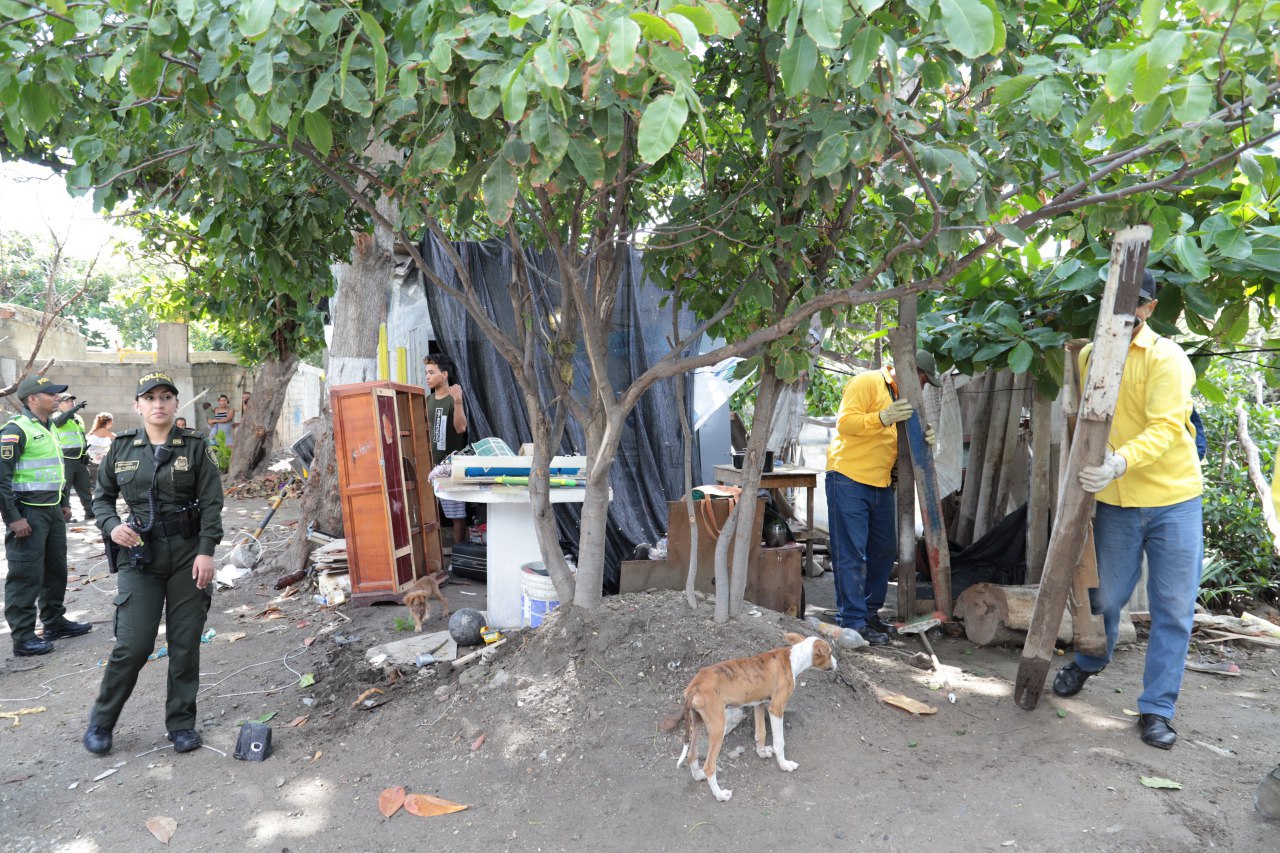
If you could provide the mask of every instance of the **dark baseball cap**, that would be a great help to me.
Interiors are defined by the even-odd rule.
[[[42,393],[59,394],[68,390],[68,385],[57,384],[49,378],[41,376],[32,376],[25,379],[19,384],[15,393],[18,398],[25,402],[30,395]]]
[[[1139,289],[1139,296],[1140,302],[1147,302],[1155,300],[1157,296],[1158,290],[1155,278],[1151,271],[1144,270],[1142,282]]]
[[[916,366],[918,371],[925,374],[927,382],[936,387],[940,386],[940,381],[937,368],[936,361],[933,355],[924,350],[917,350],[916,355]]]
[[[168,387],[176,396],[179,392],[174,380],[167,374],[162,372],[151,372],[140,378],[135,394],[135,399],[156,388],[161,386]]]
[[[62,393],[60,396],[60,400],[75,400],[78,398],[74,394],[66,393]]]

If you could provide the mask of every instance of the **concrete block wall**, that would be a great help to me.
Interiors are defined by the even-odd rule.
[[[25,307],[6,303],[0,305],[0,358],[26,359],[34,348],[42,319],[42,313]],[[85,359],[87,350],[87,341],[74,323],[56,318],[41,343],[41,363],[50,356],[62,359]]]

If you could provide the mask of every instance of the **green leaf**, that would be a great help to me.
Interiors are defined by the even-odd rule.
[[[883,34],[874,25],[867,25],[859,31],[850,47],[847,68],[847,77],[849,85],[856,88],[864,84],[872,72],[874,62],[883,43]]]
[[[305,113],[314,112],[328,104],[332,97],[334,85],[332,73],[326,73],[319,80],[313,89],[304,108]]]
[[[360,26],[356,25],[353,30],[349,35],[344,45],[340,58],[339,77],[340,83],[339,90],[340,94],[345,96],[347,85],[349,65],[352,53],[360,32]]]
[[[102,22],[101,16],[94,10],[81,6],[74,11],[73,18],[76,27],[79,32],[87,34],[96,34],[101,26]]]
[[[387,83],[389,62],[385,44],[385,33],[375,18],[367,12],[360,12],[362,26],[370,41],[374,55],[375,81],[375,97],[380,100],[384,97]]]
[[[1141,784],[1149,788],[1182,790],[1183,786],[1179,783],[1160,777],[1154,777],[1142,776],[1140,779]]]
[[[246,0],[240,8],[237,18],[237,25],[245,37],[251,40],[257,39],[265,34],[271,23],[276,9],[276,0]]]
[[[840,44],[840,35],[845,3],[841,0],[803,0],[802,12],[804,29],[818,46],[829,48],[837,48]]]
[[[1214,236],[1214,243],[1223,255],[1238,260],[1243,260],[1251,257],[1253,247],[1246,233],[1240,228],[1231,228],[1220,232]]]
[[[1207,257],[1193,236],[1187,235],[1180,235],[1174,239],[1175,253],[1186,270],[1197,280],[1204,280],[1209,276],[1210,265]],[[1204,316],[1211,316],[1213,311],[1199,312]]]
[[[1032,90],[1028,99],[1028,108],[1034,118],[1046,122],[1056,117],[1062,108],[1062,92],[1056,80],[1050,78],[1042,81]]]
[[[1034,352],[1031,346],[1025,341],[1020,341],[1009,354],[1009,368],[1015,374],[1024,374],[1029,368],[1034,356]]]
[[[988,52],[992,55],[999,55],[1004,51],[1007,40],[1007,32],[1000,9],[993,0],[981,0],[991,13],[993,22],[994,36],[992,45]]]
[[[272,90],[274,67],[270,49],[260,51],[256,55],[248,73],[247,80],[250,89],[255,95],[264,96]]]
[[[1133,85],[1133,99],[1140,104],[1149,104],[1160,95],[1169,73],[1166,67],[1153,64],[1149,55],[1144,55],[1138,62],[1134,72]]]
[[[517,185],[515,172],[509,163],[499,157],[494,162],[483,178],[482,189],[486,211],[491,221],[498,225],[504,225],[510,217],[514,207]]]
[[[54,98],[55,90],[50,86],[43,84],[29,84],[21,89],[21,112],[27,127],[34,131],[39,132],[56,112],[57,103]]]
[[[596,144],[576,134],[570,137],[568,151],[569,157],[575,168],[590,187],[594,189],[604,186],[605,168],[603,156]]]
[[[817,47],[809,37],[800,35],[782,49],[779,60],[785,94],[789,97],[796,97],[807,90],[817,65]]]
[[[566,58],[558,45],[554,45],[549,42],[544,42],[533,51],[533,65],[538,74],[546,85],[556,89],[562,89],[567,85],[569,78],[569,68]]]
[[[665,10],[670,14],[678,14],[690,20],[695,26],[698,33],[704,36],[709,36],[716,33],[715,19],[709,10],[700,7],[682,4],[676,4]]]
[[[157,85],[163,66],[163,61],[159,54],[148,47],[144,47],[139,57],[128,71],[130,91],[138,98],[149,98],[157,95]]]
[[[1199,285],[1189,283],[1183,285],[1182,289],[1184,306],[1201,317],[1212,318],[1217,314],[1219,306],[1209,297]]]
[[[628,73],[635,61],[636,48],[640,37],[640,26],[628,17],[621,16],[613,19],[609,27],[608,54],[609,63],[614,70],[623,74]]]
[[[1198,123],[1208,116],[1213,103],[1214,90],[1212,85],[1202,75],[1194,74],[1188,77],[1184,87],[1172,93],[1173,111],[1174,118],[1181,123],[1186,124]]]
[[[992,92],[992,102],[998,105],[1007,105],[1021,97],[1029,88],[1037,82],[1037,78],[1029,75],[1019,75],[997,85]]]
[[[1104,88],[1109,98],[1114,101],[1126,92],[1140,58],[1144,56],[1143,52],[1136,51],[1127,54],[1111,64],[1105,78]]]
[[[1164,5],[1164,0],[1142,0],[1140,17],[1142,26],[1142,33],[1148,39],[1153,35],[1160,23],[1160,14]]]
[[[844,133],[835,133],[824,137],[818,144],[813,154],[812,175],[815,179],[825,177],[846,167],[850,161],[850,140]]]
[[[452,130],[447,129],[428,144],[422,155],[422,167],[434,172],[441,172],[450,167],[456,152],[456,142]]]
[[[990,52],[995,42],[995,25],[992,11],[979,0],[938,0],[941,13],[941,32],[960,53],[969,58],[975,58]]]
[[[522,120],[527,105],[528,95],[528,86],[524,78],[522,65],[518,65],[505,85],[502,90],[502,106],[504,119],[511,124]]]
[[[680,33],[680,46],[694,51],[700,43],[699,35],[697,27],[692,21],[680,14],[668,13],[666,20]]]
[[[596,28],[597,23],[596,19],[577,6],[572,6],[569,10],[574,32],[582,49],[584,60],[589,63],[594,60],[599,51],[600,39],[599,34]]]
[[[1025,246],[1029,241],[1028,235],[1020,228],[1012,224],[1000,224],[995,226],[995,230],[1011,242],[1018,246]]]
[[[741,25],[738,15],[728,5],[720,0],[705,0],[703,6],[713,18],[716,34],[725,39],[730,39],[736,36],[741,30]]]
[[[302,688],[308,687],[315,684],[315,674],[309,672],[300,676],[298,687]],[[259,722],[265,722],[264,720]]]
[[[265,713],[255,720],[257,723],[264,723],[268,722],[276,716],[278,712],[274,711]],[[309,673],[306,675],[311,675],[313,680],[309,683],[314,683],[314,675]],[[310,686],[301,684],[301,678],[300,681],[300,686]],[[302,678],[305,679],[305,674]]]
[[[1228,399],[1226,393],[1219,387],[1208,379],[1202,377],[1198,379],[1195,384],[1195,389],[1197,393],[1208,401],[1220,405],[1225,405]]]
[[[652,41],[674,42],[682,45],[682,39],[680,34],[671,23],[661,17],[644,12],[634,12],[629,16],[640,26],[643,37]]]
[[[322,156],[327,156],[331,150],[333,139],[332,129],[327,118],[321,112],[309,112],[304,117],[304,128],[311,143]]]
[[[545,104],[533,111],[527,123],[529,134],[528,140],[538,152],[547,176],[558,167],[565,156],[569,145],[569,136],[558,116],[552,113]]]
[[[688,103],[681,97],[668,93],[659,96],[646,108],[640,122],[637,135],[637,149],[642,160],[649,163],[655,163],[668,153],[675,143],[688,115]]]

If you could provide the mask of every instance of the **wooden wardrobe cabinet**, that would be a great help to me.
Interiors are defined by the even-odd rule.
[[[353,604],[365,605],[380,601],[398,601],[407,587],[428,573],[443,583],[448,577],[443,568],[436,500],[428,479],[431,466],[424,394],[421,388],[383,381],[336,386],[330,392],[343,519],[345,526]]]

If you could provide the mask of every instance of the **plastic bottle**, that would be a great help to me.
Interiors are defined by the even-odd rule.
[[[1277,766],[1262,778],[1254,797],[1255,808],[1262,817],[1273,820],[1280,820],[1280,766]]]
[[[832,640],[839,647],[849,649],[856,649],[865,647],[869,645],[859,632],[853,629],[845,628],[821,621],[816,617],[809,616],[804,621],[824,636]]]
[[[200,639],[202,643],[210,643],[217,635],[216,629],[208,628],[201,636]]]
[[[327,596],[319,594],[313,596],[314,602],[319,605],[323,606],[327,606],[329,602]]]

